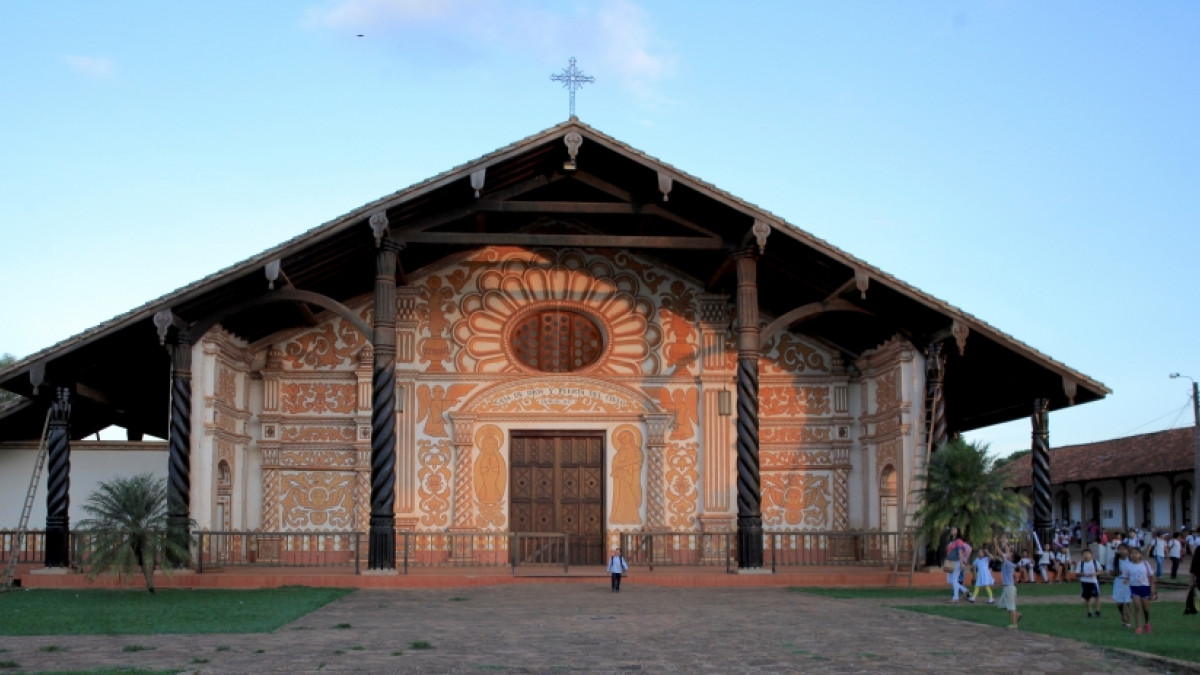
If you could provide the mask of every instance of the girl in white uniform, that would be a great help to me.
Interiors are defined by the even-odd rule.
[[[1130,561],[1124,568],[1122,575],[1128,584],[1131,592],[1135,622],[1137,626],[1135,633],[1141,634],[1151,632],[1149,612],[1149,603],[1155,591],[1155,578],[1153,566],[1147,561],[1143,559],[1142,551],[1134,548],[1130,553]]]
[[[1127,628],[1131,627],[1130,607],[1129,606],[1132,601],[1129,586],[1124,575],[1124,567],[1129,564],[1129,547],[1123,544],[1117,547],[1115,554],[1115,564],[1112,570],[1114,577],[1112,596],[1114,602],[1118,608],[1123,625]]]

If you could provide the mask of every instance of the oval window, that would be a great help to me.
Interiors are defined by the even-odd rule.
[[[602,333],[598,325],[590,318],[574,311],[549,309],[527,315],[519,320],[510,334],[512,352],[516,359],[532,369],[551,373],[570,372],[583,369],[595,363],[602,355],[604,346]]]

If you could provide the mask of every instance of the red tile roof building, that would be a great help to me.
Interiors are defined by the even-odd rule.
[[[1195,462],[1195,429],[1188,427],[1051,449],[1050,464],[1055,521],[1085,522],[1095,518],[1105,529],[1124,529],[1137,526],[1174,530],[1182,526],[1194,526],[1190,505]],[[1003,468],[1009,475],[1008,484],[1025,494],[1030,494],[1032,482],[1031,456],[1025,454]]]

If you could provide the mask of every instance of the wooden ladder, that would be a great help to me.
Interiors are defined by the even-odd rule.
[[[48,411],[44,425],[39,447],[18,526],[10,545],[8,552],[8,559],[3,582],[3,589],[7,590],[13,587],[16,571],[24,545],[28,529],[28,523],[40,478],[45,464],[48,451],[47,434],[51,412]]]

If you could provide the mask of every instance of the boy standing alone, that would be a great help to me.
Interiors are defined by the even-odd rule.
[[[1084,600],[1088,618],[1093,618],[1093,603],[1094,605],[1094,617],[1100,617],[1100,592],[1098,576],[1100,566],[1092,558],[1092,552],[1088,549],[1083,549],[1082,558],[1077,569],[1081,584],[1081,596]]]
[[[1008,628],[1017,630],[1022,614],[1017,609],[1016,601],[1017,595],[1017,588],[1015,583],[1016,553],[1001,558],[1001,575],[1002,591],[999,601],[999,607],[1009,612],[1011,621]]]
[[[611,587],[613,592],[619,592],[620,588],[621,576],[629,568],[623,556],[620,548],[615,548],[608,564],[608,570],[611,574]]]

